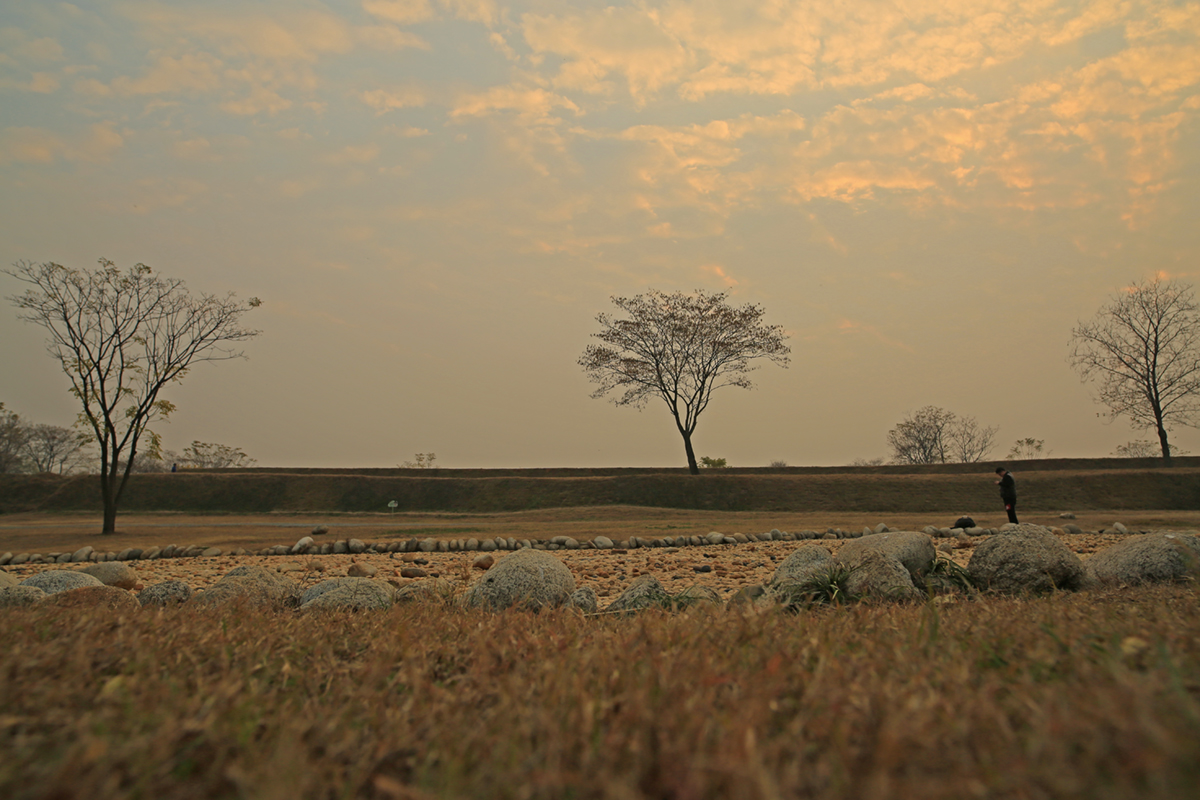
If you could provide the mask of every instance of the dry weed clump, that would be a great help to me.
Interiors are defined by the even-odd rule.
[[[589,617],[567,611],[486,613],[415,603],[376,613],[273,613],[233,606],[210,610],[185,607],[117,615],[41,608],[9,610],[0,664],[0,796],[7,798],[281,798],[750,798],[1175,798],[1192,795],[1200,781],[1200,630],[1194,584],[1021,599],[986,597],[904,605],[817,606],[798,612],[708,609]]]

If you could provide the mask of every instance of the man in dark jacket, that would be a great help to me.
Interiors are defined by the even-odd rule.
[[[1008,517],[1009,522],[1016,524],[1018,523],[1015,509],[1016,505],[1016,499],[1015,481],[1011,473],[1002,467],[997,467],[995,471],[1001,478],[995,482],[1000,486],[1000,492]]]

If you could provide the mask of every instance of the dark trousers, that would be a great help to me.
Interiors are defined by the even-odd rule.
[[[1018,521],[1015,509],[1015,500],[1014,502],[1005,504],[1005,507],[1009,522],[1014,524],[1018,524]]]

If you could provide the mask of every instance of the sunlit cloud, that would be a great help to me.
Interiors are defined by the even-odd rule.
[[[107,160],[124,145],[124,138],[111,122],[91,124],[85,131],[66,139],[49,130],[31,127],[9,127],[0,132],[0,163],[16,162],[50,164],[58,160],[85,162],[99,162]]]
[[[837,329],[841,334],[851,336],[864,336],[877,342],[889,348],[899,349],[911,353],[915,352],[913,348],[905,343],[884,334],[876,327],[867,323],[842,318],[837,324]]]

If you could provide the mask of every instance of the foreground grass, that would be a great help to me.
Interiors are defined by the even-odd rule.
[[[1195,585],[1022,599],[960,600],[952,604],[818,609],[798,615],[694,609],[685,613],[589,618],[571,613],[470,613],[432,606],[398,608],[388,613],[316,616],[229,609],[211,614],[185,609],[120,616],[43,609],[7,611],[0,664],[0,797],[13,798],[595,798],[1175,798],[1193,795],[1200,782],[1200,623]]]

